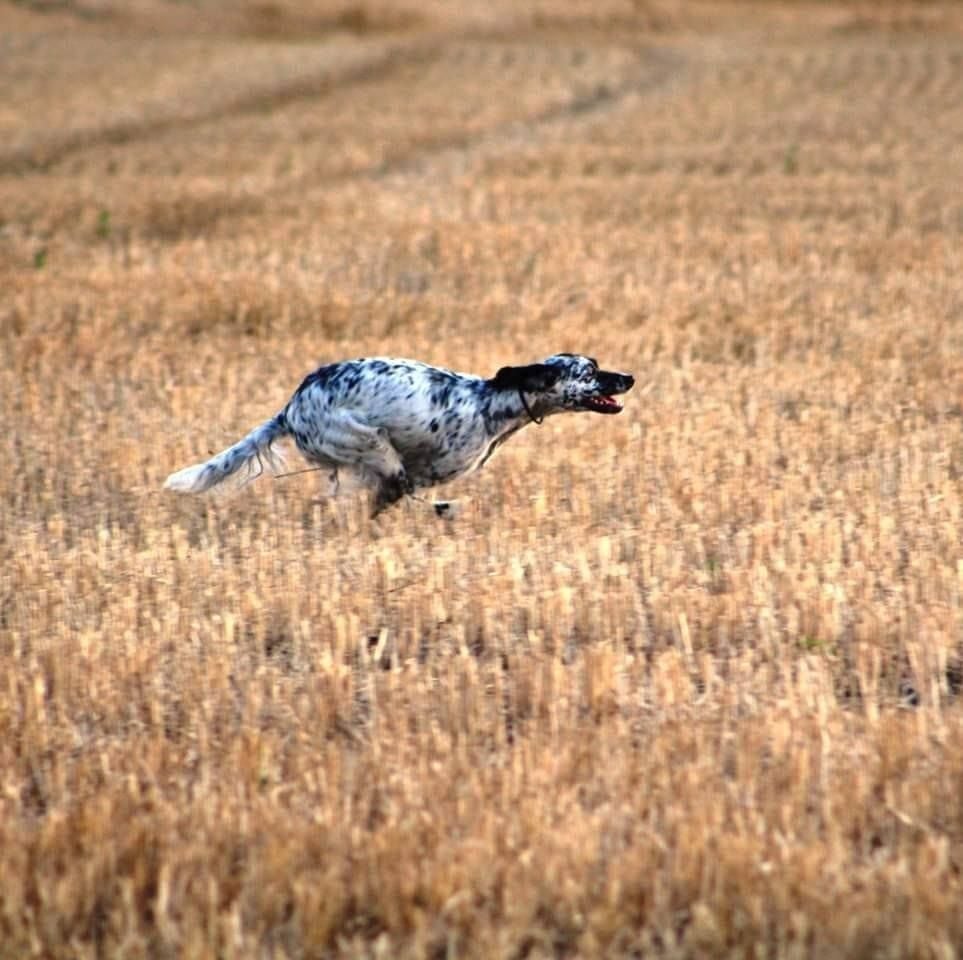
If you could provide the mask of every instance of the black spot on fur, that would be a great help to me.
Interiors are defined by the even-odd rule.
[[[336,363],[322,366],[305,377],[295,392],[292,399],[298,397],[311,387],[316,386],[322,388],[326,388],[343,364]]]

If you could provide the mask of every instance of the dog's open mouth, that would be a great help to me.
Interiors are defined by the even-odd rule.
[[[623,408],[621,404],[612,396],[608,395],[601,395],[586,399],[583,403],[585,408],[594,412],[613,414],[621,412]]]

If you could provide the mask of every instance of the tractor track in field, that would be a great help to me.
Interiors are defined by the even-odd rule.
[[[390,49],[338,70],[327,69],[277,85],[251,91],[195,112],[139,117],[109,124],[101,128],[80,129],[60,137],[20,147],[0,155],[0,175],[23,175],[48,172],[65,160],[79,153],[102,146],[131,144],[148,141],[173,131],[189,130],[232,117],[257,114],[303,101],[318,99],[343,88],[383,80],[400,67],[429,61],[439,53],[433,45],[419,43]]]
[[[664,88],[683,71],[686,60],[680,53],[659,48],[642,48],[634,52],[637,61],[627,75],[614,81],[602,81],[585,90],[575,91],[563,101],[551,104],[527,117],[514,118],[470,134],[456,134],[433,143],[430,148],[410,151],[352,175],[352,179],[387,180],[431,173],[433,177],[462,174],[474,163],[513,149],[530,147],[580,121],[588,122],[617,109],[633,96],[643,96]]]
[[[0,152],[0,176],[20,176],[49,173],[66,160],[97,148],[147,143],[172,132],[188,131],[236,117],[251,116],[325,98],[365,84],[387,84],[398,72],[429,68],[432,64],[461,57],[501,58],[518,55],[517,38],[505,43],[495,34],[466,34],[397,44],[339,69],[326,69],[282,83],[250,91],[189,113],[162,111],[106,124],[101,128],[81,129]],[[679,72],[685,60],[680,53],[666,49],[609,45],[596,41],[588,45],[557,48],[545,43],[525,48],[525,55],[539,64],[565,68],[578,61],[590,60],[595,52],[617,50],[630,62],[611,77],[585,80],[573,66],[571,88],[564,97],[540,106],[528,115],[516,115],[473,131],[443,130],[429,142],[392,151],[388,157],[360,169],[320,176],[315,171],[308,176],[313,184],[357,180],[382,180],[397,175],[410,175],[438,162],[457,168],[473,156],[491,155],[514,146],[536,143],[540,134],[560,124],[590,118],[615,108],[628,97],[655,89]],[[288,180],[277,186],[281,192],[301,185],[298,181]]]

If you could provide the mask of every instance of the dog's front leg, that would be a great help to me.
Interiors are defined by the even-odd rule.
[[[376,517],[387,508],[400,500],[406,495],[412,494],[415,488],[403,466],[400,471],[388,476],[381,477],[376,490],[374,505],[372,511],[372,517]]]

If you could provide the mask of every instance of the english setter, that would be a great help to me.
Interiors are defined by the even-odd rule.
[[[238,475],[251,479],[261,473],[262,459],[272,463],[271,444],[288,436],[311,465],[329,470],[336,486],[339,471],[347,471],[375,491],[375,514],[414,491],[450,481],[484,465],[499,445],[523,427],[559,413],[585,411],[614,415],[623,409],[614,397],[631,389],[635,380],[630,374],[605,371],[591,358],[562,352],[532,365],[502,368],[490,379],[459,373],[412,360],[385,358],[365,358],[324,365],[306,377],[282,411],[209,461],[174,472],[165,483],[167,490],[200,493]],[[441,503],[434,506],[442,514],[448,505]]]

